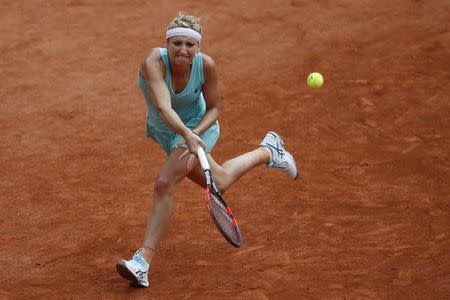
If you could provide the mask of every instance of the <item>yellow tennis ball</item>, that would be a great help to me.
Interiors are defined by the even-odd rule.
[[[312,88],[319,88],[323,85],[324,81],[323,76],[319,73],[317,72],[313,72],[308,76],[307,81],[308,86]]]

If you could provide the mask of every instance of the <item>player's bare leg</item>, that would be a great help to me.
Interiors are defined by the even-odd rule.
[[[248,172],[257,166],[269,162],[270,158],[270,154],[265,148],[260,147],[252,151],[243,154],[235,158],[226,161],[223,165],[219,165],[210,154],[207,155],[214,178],[219,189],[223,194],[231,185]],[[205,179],[203,170],[201,168],[200,164],[197,163],[192,171],[188,175],[189,179],[201,186],[205,188]]]
[[[208,155],[208,160],[210,164],[211,170],[217,185],[221,192],[225,192],[228,188],[240,178],[255,167],[262,164],[267,164],[271,167],[277,168],[288,174],[291,179],[296,179],[298,175],[295,161],[291,154],[285,150],[284,143],[279,135],[273,132],[269,132],[263,140],[258,148],[252,151],[243,154],[227,161],[222,165],[217,164],[214,160],[211,155]],[[196,164],[194,168],[188,175],[191,180],[201,186],[205,187],[205,180],[203,172],[200,165]]]
[[[175,149],[169,156],[169,157],[162,167],[156,178],[154,189],[154,204],[149,215],[143,244],[141,248],[135,252],[131,260],[120,260],[116,265],[117,272],[125,279],[129,280],[131,285],[135,287],[149,287],[149,279],[148,274],[150,265],[154,252],[169,224],[173,208],[175,187],[180,180],[185,177],[188,171],[187,167],[188,157],[182,159],[178,158],[184,149]]]
[[[156,178],[154,186],[154,191],[153,206],[148,217],[147,224],[142,247],[144,248],[143,255],[145,259],[149,262],[151,261],[155,250],[159,242],[166,231],[171,219],[174,202],[174,196],[176,185],[188,174],[187,166],[188,156],[179,160],[179,156],[185,151],[181,147],[173,151],[169,156],[167,160],[160,170]]]

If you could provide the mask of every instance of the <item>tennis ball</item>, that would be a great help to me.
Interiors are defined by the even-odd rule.
[[[307,81],[308,86],[312,88],[320,88],[323,84],[324,80],[322,75],[321,74],[317,72],[313,72],[308,76]]]

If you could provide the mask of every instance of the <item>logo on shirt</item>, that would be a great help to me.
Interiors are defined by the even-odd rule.
[[[199,93],[197,92],[201,91],[202,88],[202,84],[200,84],[196,89],[195,87],[194,93]]]

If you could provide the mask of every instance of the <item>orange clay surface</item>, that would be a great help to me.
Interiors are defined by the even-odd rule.
[[[317,1],[290,0],[270,1],[164,1],[130,1],[58,0],[1,1],[0,6],[0,175],[0,297],[158,298],[228,299],[442,299],[450,295],[450,216],[449,212],[450,150],[450,59],[450,2],[441,0]],[[152,46],[164,46],[165,28],[178,11],[201,16],[205,34],[201,50],[214,58],[218,67],[222,97],[221,117],[222,133],[213,155],[219,163],[256,147],[268,129],[279,132],[298,161],[302,179],[293,183],[279,171],[258,167],[233,186],[226,194],[245,236],[245,246],[239,250],[228,245],[215,228],[202,201],[203,190],[185,179],[178,188],[173,220],[152,264],[150,289],[132,289],[115,271],[116,260],[130,257],[142,241],[148,211],[152,203],[153,180],[165,156],[158,146],[144,136],[146,106],[136,83],[137,65]],[[315,70],[324,74],[324,88],[315,90],[306,87],[307,75]]]

